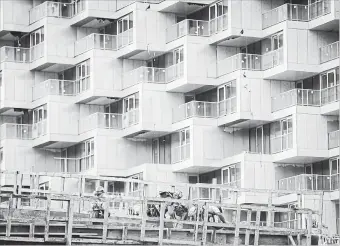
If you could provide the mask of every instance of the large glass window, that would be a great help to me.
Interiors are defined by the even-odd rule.
[[[271,139],[271,153],[275,153],[279,152],[284,151],[293,147],[293,130],[292,117],[288,117],[279,121],[271,123],[270,127]]]
[[[229,82],[219,87],[218,88],[218,96],[217,94],[219,105],[218,109],[219,111],[219,116],[221,116],[236,112],[236,80]]]
[[[241,165],[240,163],[236,163],[238,164],[228,166],[224,168],[222,168],[222,184],[225,184],[237,187],[239,187],[241,178]]]
[[[90,87],[90,60],[87,60],[77,65],[76,66],[76,93],[80,93],[85,91],[89,89]]]

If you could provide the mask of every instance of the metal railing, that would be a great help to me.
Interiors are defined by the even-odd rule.
[[[339,147],[339,130],[331,132],[328,133],[328,148],[330,149]]]
[[[76,41],[74,45],[75,47],[75,56],[79,55],[93,49],[107,50],[111,50],[116,51],[118,48],[117,39],[117,35],[101,34],[93,33],[83,38]]]
[[[128,29],[128,30],[121,33],[117,34],[117,50],[125,47],[133,43],[133,34],[134,28],[130,28],[132,29]]]
[[[288,91],[287,91],[280,94],[271,98],[272,106],[272,112],[273,112],[284,109],[289,107],[298,105],[303,106],[320,106],[320,91],[318,90],[304,89],[293,89]]]
[[[0,126],[0,138],[1,140],[8,139],[16,139],[29,140],[33,139],[32,136],[32,125],[30,124],[21,124],[9,123],[5,123]]]
[[[321,105],[323,105],[338,101],[340,96],[340,88],[339,84],[325,89],[323,89],[321,91]]]
[[[212,35],[223,31],[227,29],[228,29],[228,13],[221,16],[219,16],[209,21],[209,29],[210,35]]]
[[[322,47],[320,47],[320,63],[324,63],[332,60],[335,59],[339,58],[339,41],[332,43]]]
[[[307,174],[303,174],[291,177],[282,179],[278,181],[278,189],[281,190],[287,190],[289,191],[300,190],[327,191],[338,190],[339,188],[339,182],[340,174],[329,175]]]
[[[293,148],[293,133],[291,132],[280,136],[272,137],[270,140],[271,154],[273,154],[285,151]]]
[[[166,68],[146,67],[140,67],[136,69],[135,69],[124,74],[123,79],[123,89],[130,87],[139,83],[158,83],[163,84],[161,83],[166,83]]]
[[[95,129],[99,128],[102,129],[122,129],[122,114],[96,112],[96,113],[90,115],[80,120],[79,121],[79,134]]]
[[[30,58],[30,48],[26,48],[14,47],[5,46],[0,48],[0,62],[10,62],[25,63],[29,63],[31,59]]]
[[[172,164],[178,163],[190,159],[191,154],[190,153],[190,143],[185,144],[180,146],[178,146],[172,149],[171,156],[172,156],[171,160]]]
[[[209,118],[213,118],[217,117],[217,103],[215,102],[194,101],[189,102],[181,105],[177,108],[173,109],[173,123],[177,122],[193,117]]]
[[[305,22],[310,21],[321,16],[331,13],[331,4],[330,0],[320,0],[310,5],[290,4],[285,4],[278,7],[270,10],[262,14],[262,28],[264,29],[277,24],[284,21],[288,20],[293,21],[301,21]]]
[[[266,70],[280,65],[283,64],[283,60],[284,56],[283,53],[283,49],[281,46],[281,48],[271,51],[262,55],[262,70]]]
[[[187,35],[192,36],[208,36],[210,35],[209,28],[209,21],[187,19],[184,20],[173,25],[166,29],[166,41],[167,43]]]
[[[234,113],[237,111],[237,101],[236,96],[229,98],[222,101],[218,102],[218,116],[220,117]]]
[[[67,80],[50,79],[45,81],[44,81],[33,86],[32,91],[32,93],[33,101],[44,97],[48,95],[54,95],[71,96],[75,96],[76,94],[75,81]]]
[[[44,2],[41,4],[33,8],[29,11],[29,23],[31,24],[40,20],[46,17],[67,18],[71,18],[83,11],[85,10],[85,2],[86,1],[83,0],[79,1],[75,1],[71,3],[64,3],[49,1]]]
[[[47,131],[47,120],[45,119],[43,120],[32,124],[32,138],[35,139],[40,137],[46,135]]]

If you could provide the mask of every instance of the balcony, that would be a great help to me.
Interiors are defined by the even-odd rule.
[[[321,64],[335,59],[339,58],[339,41],[332,43],[320,48],[320,62]]]
[[[329,104],[335,102],[337,102],[339,100],[340,92],[340,86],[338,85],[337,85],[327,88],[321,90],[321,105],[324,105]]]
[[[22,124],[6,123],[1,125],[0,128],[0,136],[1,140],[8,139],[32,140],[40,137],[46,135],[47,129],[47,123],[46,119],[34,124]]]
[[[293,148],[293,133],[291,132],[288,133],[283,135],[273,137],[272,136],[270,140],[271,154],[274,154],[282,152]]]
[[[328,133],[328,145],[329,149],[331,149],[339,147],[339,130],[331,132]]]
[[[194,101],[193,101],[180,105],[177,109],[173,109],[173,117],[172,122],[174,123],[187,119],[194,117],[207,118],[216,118],[218,113],[217,108],[218,104],[215,102]]]
[[[184,36],[201,36],[205,37],[210,36],[210,32],[209,29],[210,25],[209,21],[195,20],[187,19],[173,25],[166,30],[166,42],[168,43]]]
[[[142,67],[135,69],[124,74],[123,79],[123,89],[127,88],[140,83],[147,83],[166,84],[183,77],[184,75],[184,62],[180,62],[180,63],[170,66],[166,68]]]
[[[291,177],[282,179],[278,181],[278,189],[281,190],[295,191],[297,190],[302,191],[300,190],[322,191],[329,191],[338,190],[339,188],[339,182],[340,174],[329,175],[307,174],[303,174]]]
[[[271,98],[272,104],[272,112],[278,111],[286,108],[298,105],[301,106],[320,106],[320,91],[318,90],[302,89],[294,89],[287,91],[276,96]]]
[[[133,28],[130,29],[117,35],[101,34],[93,33],[83,38],[76,41],[75,44],[75,56],[77,56],[90,50],[94,49],[103,50],[107,50],[116,51],[125,47],[133,43]]]
[[[217,62],[217,64],[213,64],[209,69],[209,77],[219,77],[233,72],[239,70],[263,71],[267,70],[280,65],[283,64],[283,48],[269,52],[263,55],[251,54],[240,53]]]
[[[182,162],[187,160],[190,159],[191,154],[190,153],[190,143],[189,143],[173,148],[172,147],[171,156],[171,160],[172,164],[174,164]]]
[[[26,63],[30,63],[44,56],[44,43],[41,43],[31,48],[27,48],[13,47],[5,46],[0,48],[0,62],[7,62]]]
[[[34,101],[49,95],[70,96],[74,96],[77,94],[76,87],[76,81],[66,80],[49,79],[33,86],[32,91],[32,96],[33,101]]]
[[[62,158],[56,157],[54,158],[57,168],[58,172],[74,174],[78,174],[87,170],[94,168],[94,156],[92,155],[90,156],[78,158]]]
[[[263,30],[271,26],[275,25],[279,23],[287,20],[292,21],[298,21],[307,22],[317,18],[324,15],[331,13],[331,4],[329,0],[320,0],[310,5],[288,4],[282,5],[276,8],[262,14],[262,20]]]
[[[67,18],[71,18],[76,15],[83,11],[85,8],[85,2],[83,0],[79,1],[74,1],[71,3],[63,3],[47,1],[33,8],[29,11],[29,19],[30,19],[29,23],[32,24],[46,17]]]
[[[90,115],[79,121],[79,134],[81,134],[94,129],[115,129],[119,130],[130,127],[139,123],[139,109],[135,109],[123,114],[107,113],[100,113],[98,112]]]

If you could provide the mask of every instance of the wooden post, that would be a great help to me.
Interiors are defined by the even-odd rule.
[[[7,222],[6,229],[6,237],[10,237],[11,231],[11,222],[12,218],[13,204],[13,199],[12,195],[9,199],[8,206]]]
[[[246,229],[245,240],[245,245],[247,246],[249,245],[250,237],[250,230],[248,229]],[[251,218],[252,210],[248,210],[247,213],[247,225],[250,226],[251,222]]]
[[[306,244],[307,246],[311,246],[311,241],[312,225],[312,212],[310,211],[307,216],[307,232],[306,241],[307,239]]]
[[[208,215],[208,205],[209,204],[205,203],[204,216],[203,224],[202,237],[202,245],[204,246],[206,245],[207,237],[207,231]]]
[[[198,232],[199,228],[198,224],[199,220],[199,211],[200,213],[199,208],[199,207],[197,204],[196,211],[196,220],[194,235],[194,241],[197,242],[198,238]]]
[[[267,214],[267,225],[268,227],[272,227],[273,215],[272,217],[273,213],[272,211],[268,211]],[[268,207],[271,208],[272,208],[273,193],[271,192],[269,193],[268,202]]]
[[[35,228],[35,224],[34,223],[30,223],[29,228],[29,238],[34,238]]]
[[[256,212],[256,220],[255,227],[256,225],[254,240],[254,244],[255,246],[259,245],[259,235],[260,219],[261,212],[262,211],[258,210]]]
[[[148,210],[147,203],[147,199],[148,198],[144,197],[142,205],[142,211],[141,226],[141,230],[140,241],[143,242],[144,242],[145,236],[145,232],[147,216],[147,208]]]
[[[21,195],[22,191],[21,192],[22,188],[23,178],[23,174],[21,174],[18,172],[16,173],[19,175],[18,180],[19,178],[19,182],[17,190],[18,195]],[[16,207],[18,210],[21,206],[21,197],[18,197]]]
[[[106,243],[107,237],[108,222],[109,206],[109,200],[107,200],[105,201],[104,212],[104,217],[103,228],[103,232],[102,239],[103,243]],[[106,183],[107,185],[107,180]]]
[[[71,198],[72,199],[68,200],[68,220],[67,224],[66,241],[66,245],[72,245],[72,235],[73,219],[74,213],[73,215],[74,200]]]
[[[44,238],[45,242],[49,240],[49,224],[50,218],[51,202],[51,197],[49,193],[47,196],[47,201],[46,216],[45,221]]]
[[[164,229],[164,225],[165,209],[166,207],[164,206],[166,205],[165,202],[162,202],[161,204],[160,211],[159,234],[158,245],[162,246],[163,245]]]
[[[236,214],[236,218],[235,223],[236,221],[235,229],[234,246],[238,246],[239,244],[239,235],[240,223],[241,211],[241,207],[239,204],[237,207]]]

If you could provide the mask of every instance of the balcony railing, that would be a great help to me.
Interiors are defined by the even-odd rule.
[[[167,28],[166,33],[167,34],[166,41],[170,42],[179,38],[187,35],[194,36],[208,36],[210,35],[209,28],[209,21],[207,21],[186,19],[182,21],[171,26],[172,27]]]
[[[133,43],[133,33],[134,29],[132,28],[128,30],[121,33],[117,34],[117,49],[120,49],[125,47]]]
[[[117,38],[117,36],[115,35],[101,34],[93,33],[75,42],[75,53],[76,57],[78,55],[86,52],[93,49],[108,50],[112,50],[114,51],[118,49]]]
[[[327,14],[331,13],[331,4],[330,0],[321,0],[309,5],[289,4],[285,4],[273,9],[266,12],[262,14],[262,21],[263,29],[270,27],[279,23],[287,20],[294,21],[301,21],[306,22]]]
[[[32,126],[32,138],[35,139],[40,137],[46,135],[47,131],[47,120],[45,119],[40,121],[36,123],[33,123]]]
[[[332,43],[327,45],[320,48],[320,63],[324,63],[335,59],[339,58],[339,41]]]
[[[172,150],[171,156],[172,156],[171,160],[172,164],[178,163],[190,159],[190,143],[185,144],[174,148]]]
[[[318,90],[302,89],[294,89],[287,91],[280,94],[276,96],[271,98],[272,104],[272,112],[273,112],[284,109],[289,107],[298,105],[303,106],[320,106],[320,91]]]
[[[157,83],[161,84],[166,83],[166,68],[145,67],[138,67],[140,68],[135,69],[124,74],[123,83],[123,87],[124,89],[137,84],[140,83]]]
[[[184,62],[180,62],[180,63],[175,64],[166,68],[166,82],[168,83],[183,77],[184,75]]]
[[[292,191],[301,190],[324,191],[329,191],[338,190],[339,188],[339,182],[340,174],[329,175],[307,174],[302,174],[295,176],[291,177],[282,179],[278,181],[278,189],[281,190],[285,190]]]
[[[81,1],[74,1],[71,3],[64,3],[48,1],[44,2],[41,4],[33,8],[29,11],[30,24],[31,24],[40,20],[46,17],[67,18],[71,18],[76,15],[83,11],[85,8],[85,1],[83,0],[79,0]]]
[[[91,130],[99,128],[102,129],[122,129],[122,114],[108,113],[102,113],[99,112],[92,114],[79,121],[79,132],[80,134]]]
[[[330,149],[339,147],[339,130],[331,132],[328,133],[328,148]]]
[[[19,124],[9,123],[5,123],[0,126],[0,136],[1,140],[8,139],[14,139],[29,140],[33,139],[32,136],[32,125],[28,124]]]
[[[139,123],[139,109],[137,108],[135,109],[133,109],[128,112],[123,113],[122,118],[123,118],[123,122],[122,124],[123,128],[126,128],[130,127]]]
[[[324,89],[321,90],[321,104],[323,105],[335,102],[339,100],[340,94],[340,86],[338,85],[337,85]]]
[[[194,101],[193,101],[180,105],[177,109],[173,109],[173,123],[181,121],[190,118],[194,117],[209,118],[216,118],[217,116],[217,103],[215,102]]]
[[[48,95],[52,95],[71,96],[75,96],[76,94],[75,81],[65,80],[49,79],[33,86],[33,101],[44,97]]]
[[[236,112],[237,108],[237,101],[236,96],[229,98],[222,101],[218,102],[218,116],[220,117],[231,114]]]
[[[58,172],[67,173],[80,173],[90,169],[94,167],[94,155],[89,155],[89,156],[77,158],[69,158],[59,157],[55,157],[55,163],[58,170]]]
[[[291,132],[280,136],[272,137],[270,143],[271,150],[271,154],[273,154],[285,151],[293,148],[293,133]]]
[[[262,70],[266,70],[280,65],[283,64],[283,59],[284,57],[283,52],[283,48],[278,48],[280,49],[274,50],[272,51],[262,55]]]
[[[25,63],[29,63],[34,61],[44,56],[44,42],[30,48],[11,47],[7,46],[1,47],[0,52],[0,62],[8,62]]]
[[[209,29],[210,35],[212,35],[221,32],[227,29],[228,29],[228,14],[224,14],[224,15],[216,17],[216,18],[209,21],[209,25],[210,31]]]

